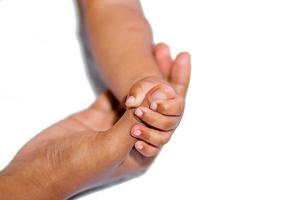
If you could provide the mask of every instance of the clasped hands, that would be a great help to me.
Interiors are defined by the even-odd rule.
[[[162,75],[161,77],[147,77],[135,83],[131,88],[125,103],[125,109],[108,91],[99,96],[89,108],[74,114],[44,130],[25,145],[6,168],[1,173],[1,177],[7,184],[14,185],[18,188],[16,192],[22,195],[22,199],[64,199],[87,189],[107,184],[125,177],[133,177],[146,171],[151,164],[161,148],[168,142],[183,116],[185,98],[190,78],[190,58],[188,53],[179,53],[175,60],[171,59],[169,48],[162,43],[155,46],[153,52]],[[29,187],[17,187],[17,184],[24,184]]]

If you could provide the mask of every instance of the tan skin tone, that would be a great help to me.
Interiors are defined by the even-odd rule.
[[[184,100],[189,81],[190,71],[190,57],[188,53],[180,53],[173,64],[167,46],[163,44],[158,45],[153,53],[150,27],[143,15],[139,1],[135,0],[78,0],[83,20],[91,45],[91,50],[107,85],[122,106],[126,105],[127,109],[119,120],[115,107],[111,106],[111,98],[102,94],[90,108],[71,116],[47,129],[34,138],[22,148],[10,164],[0,174],[0,186],[1,196],[5,199],[65,199],[78,192],[92,187],[106,184],[125,176],[133,176],[144,172],[150,165],[161,148],[170,138],[182,117],[184,105]],[[126,95],[128,97],[125,104]]]
[[[139,124],[145,135],[147,134],[154,138],[162,133],[147,132],[145,126],[135,118],[132,109],[128,109],[119,120],[118,105],[109,93],[105,93],[99,97],[93,105],[85,110],[72,115],[45,130],[35,137],[23,147],[12,161],[0,174],[0,189],[1,197],[5,199],[65,199],[79,192],[95,186],[103,185],[125,176],[133,176],[144,172],[150,165],[153,161],[155,157],[145,157],[132,148],[136,141],[129,133],[133,124]],[[170,71],[165,75],[170,75],[169,81],[171,85],[176,85],[178,95],[185,95],[188,85],[184,85],[188,81],[178,78],[179,74],[189,70],[189,61],[188,57],[178,57],[172,65],[167,59],[160,56],[162,51],[167,49],[163,44],[156,47],[156,56],[160,57],[157,61],[162,67],[166,67]],[[154,142],[157,139],[153,139],[145,137],[144,141]],[[145,97],[144,106],[147,102],[147,99],[151,98],[151,93]],[[168,140],[170,136],[166,136],[161,145]],[[180,63],[187,63],[181,67]]]
[[[143,122],[157,131],[164,131],[164,134],[169,134],[174,131],[180,120],[183,112],[184,100],[180,95],[177,95],[175,90],[176,84],[171,85],[165,80],[164,76],[168,72],[168,68],[163,62],[163,67],[160,69],[152,51],[153,42],[151,28],[143,13],[139,0],[77,0],[80,13],[83,30],[87,33],[91,51],[101,74],[106,84],[120,103],[128,108],[137,108],[136,114]],[[154,156],[158,153],[157,143],[147,143],[139,140],[135,145],[136,149],[144,156]],[[148,103],[152,105],[150,110],[141,105],[147,93],[164,84],[164,86],[160,94],[150,98]],[[162,55],[166,58],[165,63],[170,62],[169,50],[167,48]],[[155,115],[156,121],[160,121],[165,123],[150,123],[149,114]],[[133,127],[132,134],[137,132],[136,136],[141,137],[138,133],[141,131],[138,127]],[[186,57],[186,61],[190,57],[188,53],[181,53],[178,57]],[[178,78],[187,76],[190,72],[188,69],[184,74],[178,75]],[[127,102],[124,101],[128,95]],[[173,101],[162,101],[168,99]]]
[[[88,37],[92,53],[101,73],[103,79],[119,102],[123,103],[132,85],[141,79],[152,76],[162,78],[162,77],[152,52],[152,39],[151,28],[143,14],[139,0],[79,0],[78,5],[81,15],[82,26],[86,30]]]

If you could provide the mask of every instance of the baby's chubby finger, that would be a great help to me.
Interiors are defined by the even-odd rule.
[[[166,116],[152,110],[147,107],[139,107],[135,110],[134,114],[141,120],[148,125],[163,131],[169,131],[174,129],[178,126],[180,119],[180,117],[176,116]]]
[[[131,88],[128,94],[127,98],[125,102],[126,107],[130,108],[131,107],[135,107],[140,106],[143,102],[148,93],[152,93],[152,91],[156,90],[158,86],[162,85],[166,85],[169,84],[165,82],[162,78],[152,76],[154,77],[148,77],[141,80],[135,83]]]
[[[171,131],[163,132],[165,131],[160,131],[146,127],[145,126],[141,124],[136,124],[138,125],[133,126],[131,130],[131,135],[136,138],[157,147],[161,147],[167,143],[170,140],[172,133]]]
[[[137,141],[135,144],[135,149],[144,156],[147,157],[153,157],[157,155],[159,153],[160,149],[149,144],[143,141]]]
[[[136,107],[142,104],[143,101],[147,93],[151,88],[149,88],[145,85],[141,84],[135,84],[131,89],[129,94],[127,98],[125,103],[126,107]]]
[[[126,107],[131,108],[140,106],[143,102],[143,105],[149,104],[149,100],[153,101],[156,100],[164,100],[174,98],[176,95],[176,93],[172,86],[161,78],[157,77],[147,77],[135,83],[131,88],[125,103]]]
[[[150,107],[152,110],[160,113],[164,115],[173,116],[180,116],[183,114],[185,105],[185,99],[181,96],[177,95],[177,97],[173,99],[167,100],[163,100],[151,102]]]

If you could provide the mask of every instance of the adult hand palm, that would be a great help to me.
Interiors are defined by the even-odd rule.
[[[109,181],[116,180],[125,176],[130,176],[143,173],[155,159],[144,157],[133,148],[127,150],[133,140],[127,143],[122,137],[115,136],[111,134],[107,134],[119,120],[123,112],[110,93],[106,92],[99,97],[92,106],[87,109],[72,115],[48,128],[35,137],[22,148],[15,157],[9,166],[8,171],[21,166],[23,171],[34,168],[33,174],[27,174],[29,178],[43,176],[47,173],[49,185],[59,179],[60,184],[55,186],[58,191],[60,187],[66,187],[70,181],[72,184],[70,191],[77,191],[105,184]],[[156,58],[161,68],[164,72],[169,71],[167,75],[171,73],[172,59]],[[77,174],[70,180],[64,176],[69,176],[69,172]],[[131,137],[129,132],[122,135],[125,137]],[[65,182],[60,179],[66,178]],[[117,138],[113,140],[110,138]],[[78,188],[71,188],[76,186]]]

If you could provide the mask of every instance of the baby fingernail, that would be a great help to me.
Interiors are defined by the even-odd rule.
[[[135,111],[135,115],[139,117],[141,117],[143,115],[143,111],[139,108],[138,107]]]
[[[157,111],[157,103],[152,102],[150,105],[150,108],[155,111],[156,109]]]
[[[133,133],[134,136],[140,136],[141,135],[141,131],[139,130],[135,130]]]
[[[135,103],[135,97],[133,96],[129,96],[126,101],[125,104],[125,105],[129,107],[134,105]]]
[[[136,143],[135,147],[139,150],[142,150],[143,149],[143,145],[140,143]]]

